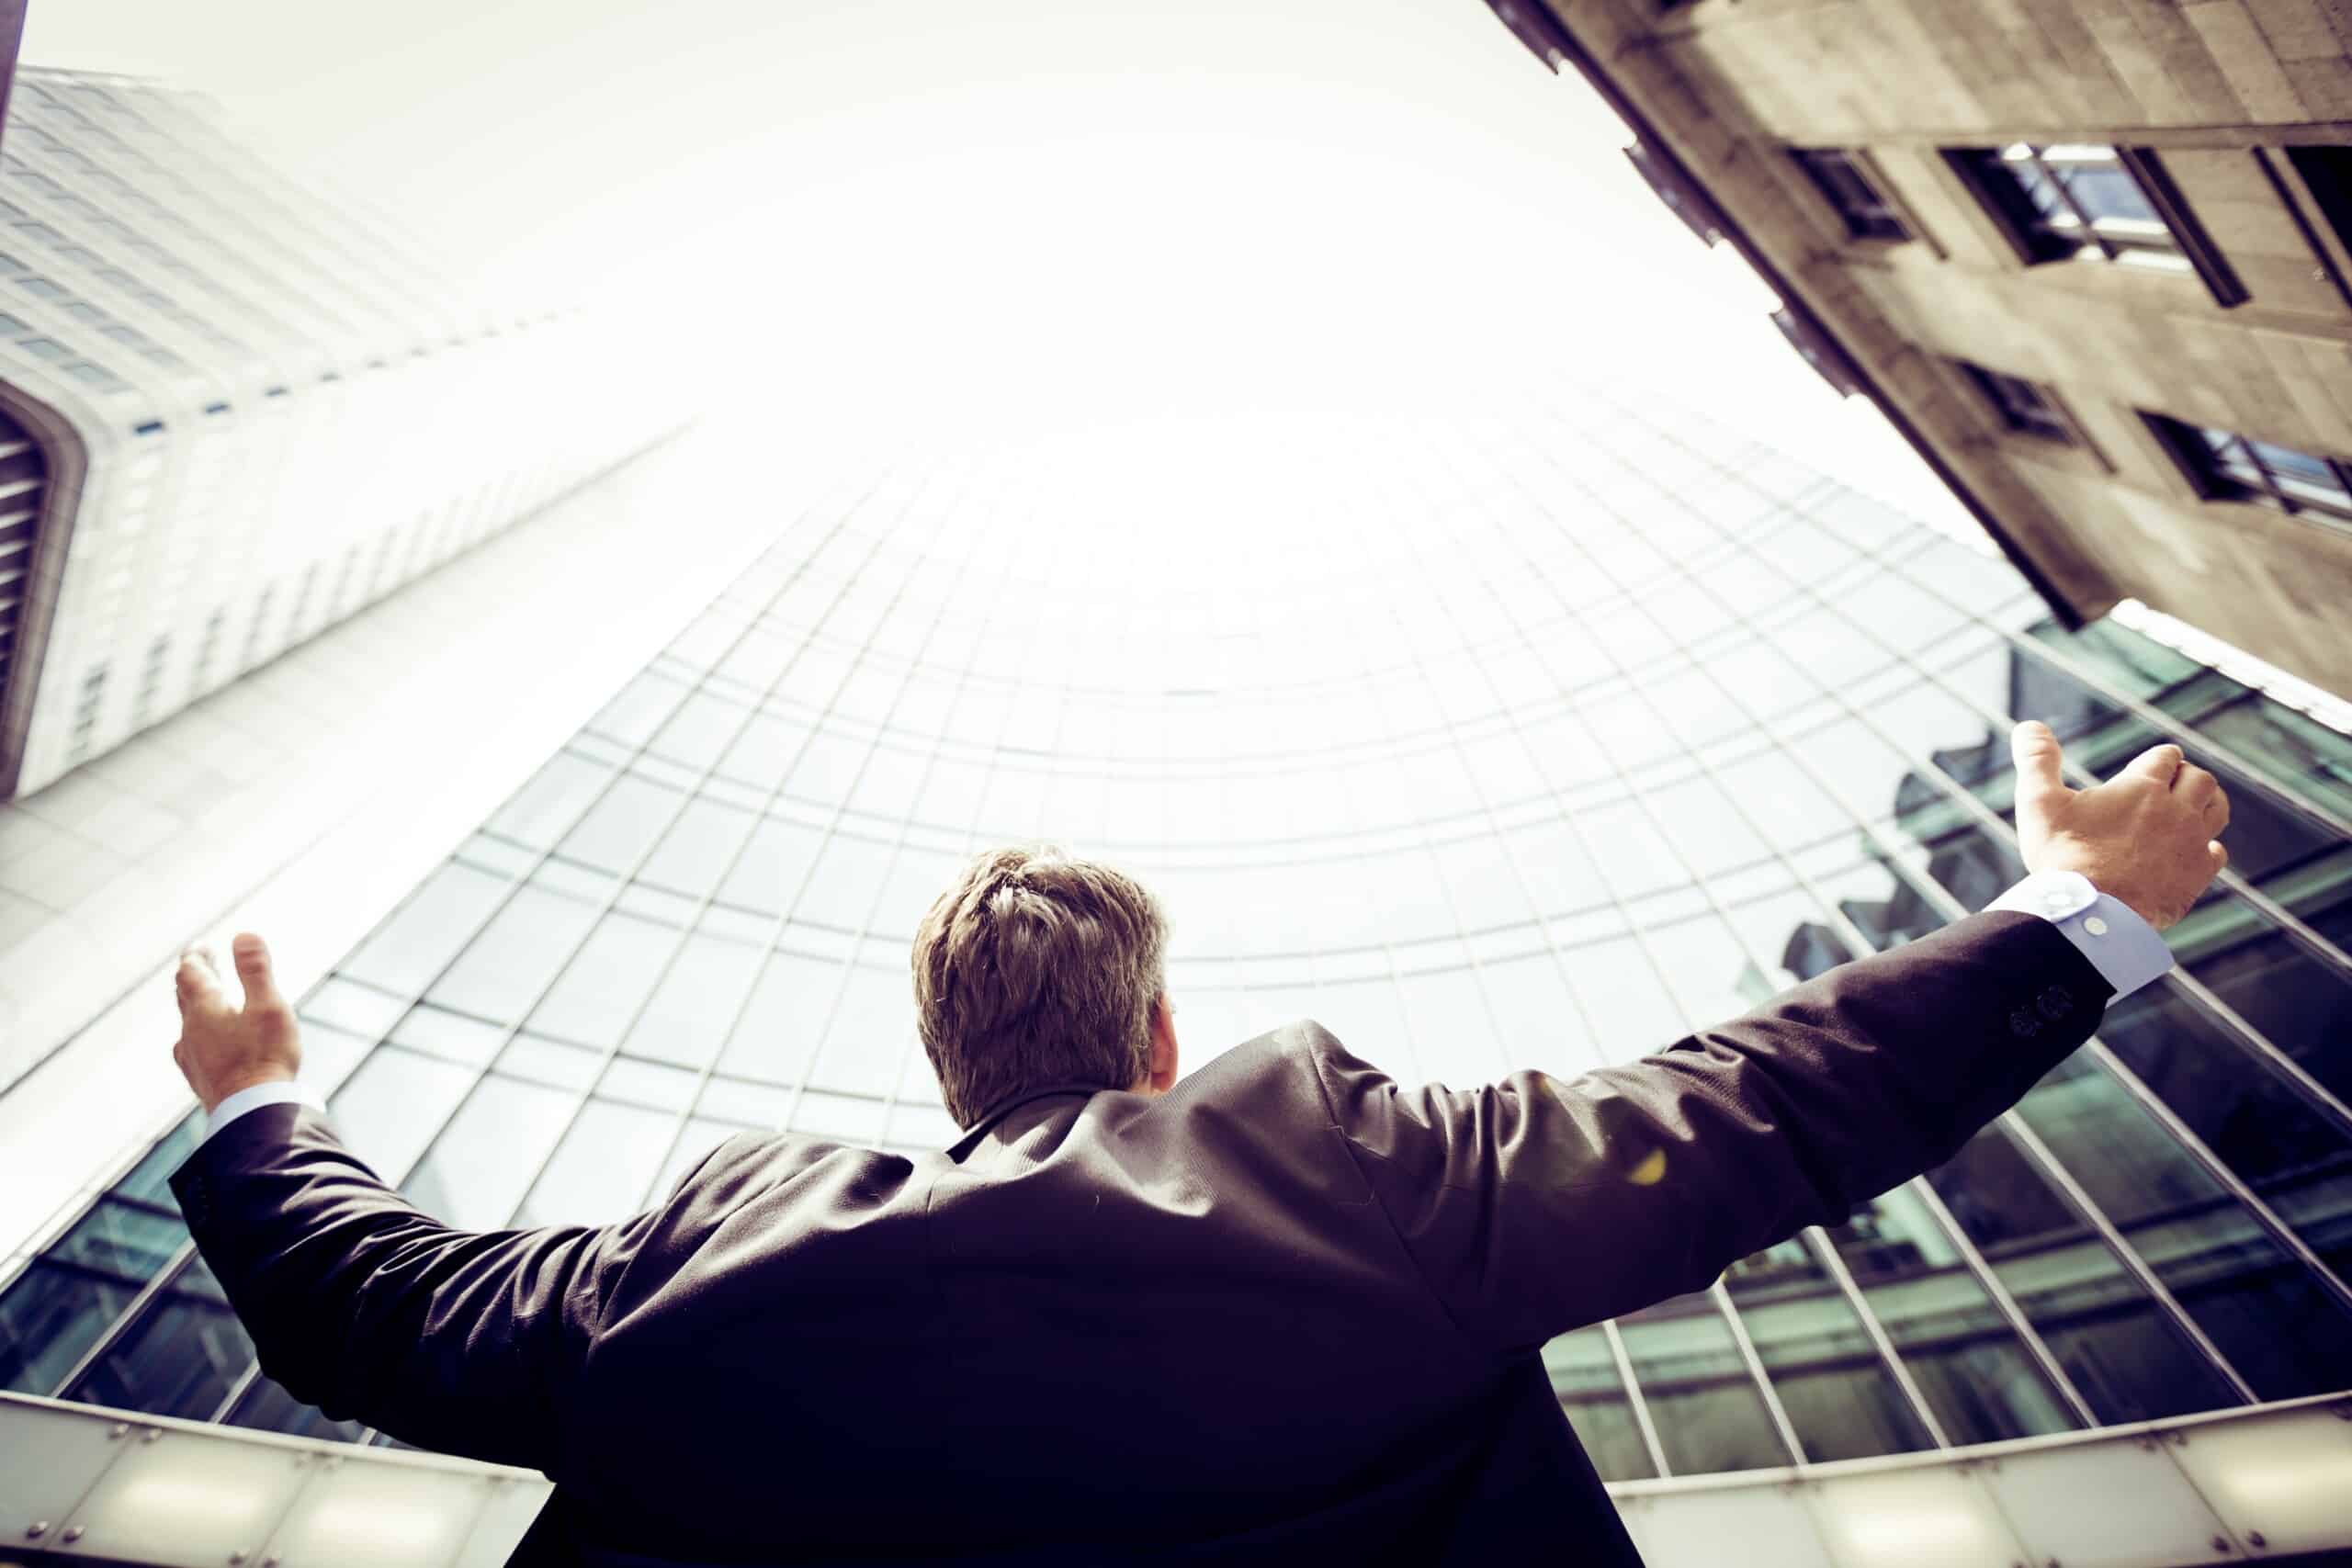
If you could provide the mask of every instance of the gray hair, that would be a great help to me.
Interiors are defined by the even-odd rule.
[[[1040,845],[994,849],[975,857],[925,914],[914,939],[911,962],[920,1034],[941,1087],[946,1108],[960,1127],[969,1128],[996,1103],[1025,1089],[1062,1082],[1098,1083],[1114,1090],[1133,1088],[1148,1071],[1153,1006],[1164,991],[1165,918],[1156,898],[1137,882],[1115,869]]]

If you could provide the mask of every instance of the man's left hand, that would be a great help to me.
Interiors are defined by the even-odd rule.
[[[299,1029],[293,1010],[276,987],[267,950],[259,935],[241,931],[232,939],[232,953],[243,993],[243,1007],[233,1004],[226,993],[211,948],[197,946],[183,954],[175,981],[183,1025],[172,1056],[208,1113],[225,1098],[257,1084],[294,1079],[300,1062]]]

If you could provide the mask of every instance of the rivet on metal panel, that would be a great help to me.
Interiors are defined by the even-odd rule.
[[[61,1542],[70,1544],[78,1540],[85,1534],[85,1528],[77,1524],[67,1526],[61,1533]]]
[[[2168,1435],[2170,1442],[2177,1447],[2187,1447],[2189,1440],[2188,1434],[2185,1430],[2174,1429]]]
[[[26,1528],[25,1534],[28,1539],[37,1540],[46,1534],[50,1526],[46,1520],[37,1520]]]
[[[2211,1548],[2218,1553],[2228,1553],[2233,1549],[2229,1540],[2224,1535],[2217,1534],[2211,1538]]]
[[[2315,282],[2326,282],[2327,275],[2324,268],[2314,268],[2312,273],[2312,280]]]
[[[141,1435],[141,1441],[147,1443],[153,1443],[158,1441],[164,1434],[161,1428],[151,1427],[144,1430]]]
[[[107,1436],[110,1440],[119,1439],[126,1436],[130,1429],[128,1423],[118,1422],[111,1425]]]
[[[263,1558],[258,1568],[277,1568],[280,1561],[275,1554]]]
[[[244,1562],[247,1555],[246,1551],[242,1549],[232,1551],[229,1555],[228,1562],[234,1568]]]
[[[2352,1400],[2343,1400],[2331,1404],[2332,1413],[2339,1419],[2352,1422]]]
[[[2267,1539],[2263,1532],[2257,1529],[2247,1531],[2246,1538],[2249,1544],[2258,1550],[2267,1546]]]

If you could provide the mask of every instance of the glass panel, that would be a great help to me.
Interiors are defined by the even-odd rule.
[[[614,770],[569,750],[559,752],[488,821],[487,829],[537,849],[549,849],[578,818],[613,774]]]
[[[515,1021],[537,998],[597,919],[596,907],[527,885],[490,921],[431,989],[430,999],[450,1009],[503,1023]]]
[[[2340,818],[2352,818],[2352,739],[2263,694],[2250,693],[2229,682],[2236,694],[2221,706],[2208,707],[2199,702],[2196,728],[2301,795],[2334,811]]]
[[[2163,1316],[2137,1281],[1996,1128],[1974,1136],[1951,1161],[1928,1173],[1928,1179],[2103,1423],[2139,1421],[2238,1404],[2227,1383]]]
[[[1589,1457],[1603,1480],[1611,1482],[1652,1478],[1657,1474],[1602,1330],[1595,1325],[1555,1338],[1543,1348],[1542,1358],[1554,1390]]]
[[[763,949],[695,931],[688,935],[624,1042],[624,1049],[633,1055],[699,1068],[712,1060],[729,1032],[763,964]]]
[[[334,1124],[342,1140],[381,1178],[396,1181],[408,1169],[464,1094],[474,1076],[472,1069],[389,1044],[376,1049],[329,1101]]]
[[[734,868],[722,886],[718,897],[733,906],[778,915],[792,905],[822,842],[820,829],[771,818],[759,822]]]
[[[2279,1399],[2352,1385],[2352,1319],[2253,1220],[2109,1074],[2079,1055],[2060,1065],[2023,1101],[2018,1110],[2260,1397]]]
[[[504,1225],[545,1156],[569,1121],[578,1100],[570,1092],[493,1074],[480,1082],[401,1188],[423,1211],[461,1229],[486,1230]]]
[[[2340,1099],[2352,1100],[2352,974],[2319,957],[2235,896],[2209,897],[2164,934],[2184,967],[2232,1010]],[[2291,910],[2316,927],[2339,929],[2352,922],[2352,849],[2311,868],[2309,874],[2278,878]]]
[[[1809,1460],[1821,1461],[1933,1447],[1932,1438],[1902,1393],[1862,1327],[1859,1315],[1802,1238],[1792,1238],[1733,1264],[1723,1280]]]
[[[1928,1205],[1907,1186],[1880,1196],[1827,1234],[1949,1437],[1962,1445],[2066,1430],[2075,1424],[2065,1404],[1997,1309]]]
[[[424,988],[472,937],[511,885],[500,878],[461,863],[445,863],[337,967],[343,972],[393,992],[410,996]]]
[[[811,1081],[831,1089],[880,1096],[891,1091],[906,1046],[916,1035],[911,976],[902,969],[883,970],[859,964],[852,966]]]
[[[587,1104],[519,1210],[513,1224],[524,1227],[572,1224],[599,1225],[625,1217],[639,1203],[669,1152],[679,1121],[675,1115],[594,1100]]]
[[[124,1409],[192,1419],[209,1419],[254,1359],[253,1345],[200,1258],[148,1303],[136,1323],[65,1392],[64,1397]]]
[[[713,893],[734,864],[735,857],[758,821],[752,813],[702,799],[691,800],[670,827],[639,874],[643,881],[696,897]]]
[[[574,959],[568,964],[527,1021],[533,1031],[581,1044],[602,1047],[616,1046],[651,992],[669,957],[685,937],[680,931],[613,910],[606,912]]]
[[[115,1196],[141,1202],[160,1205],[176,1212],[178,1206],[168,1187],[169,1177],[202,1140],[206,1123],[200,1111],[191,1111],[142,1157],[138,1164],[108,1190]]]
[[[102,1200],[0,1295],[0,1387],[47,1395],[178,1248],[187,1243],[187,1234],[175,1216],[110,1200]]]
[[[685,798],[679,790],[627,773],[614,783],[560,843],[558,852],[575,862],[610,873],[626,874],[671,823]]]
[[[719,1072],[779,1084],[797,1082],[804,1073],[825,1026],[842,979],[842,967],[837,963],[781,950],[770,953],[741,1019],[738,1021],[718,1063]]]
[[[2116,218],[2154,222],[2158,218],[2134,179],[2120,166],[2092,167],[2077,166],[2056,168],[2055,173],[2080,207],[2095,220]]]
[[[1668,1465],[1676,1474],[1696,1473],[1786,1465],[1791,1461],[1729,1328],[1708,1292],[1693,1292],[1617,1320],[1628,1358],[1657,1431]]]

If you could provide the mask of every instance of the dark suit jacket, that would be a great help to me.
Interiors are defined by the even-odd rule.
[[[660,1208],[605,1227],[469,1234],[443,1227],[384,1188],[311,1111],[281,1105],[249,1112],[198,1149],[172,1179],[196,1239],[257,1344],[262,1369],[298,1397],[423,1446],[545,1470],[559,1491],[517,1562],[1488,1562],[1533,1544],[1580,1564],[1638,1561],[1552,1394],[1537,1349],[1559,1333],[1709,1284],[1726,1265],[1939,1163],[2090,1033],[2110,987],[2053,926],[2001,911],[1841,968],[1648,1058],[1564,1081],[1532,1070],[1466,1089],[1400,1087],[1310,1021],[1289,1025],[1220,1055],[1158,1099],[1074,1085],[1046,1087],[1001,1108],[945,1154],[912,1159],[786,1135],[744,1134],[720,1145]]]

